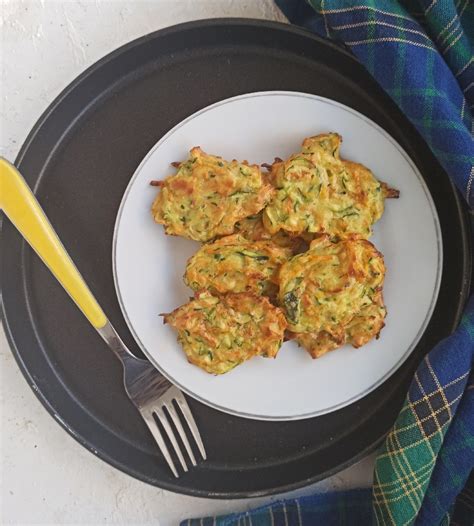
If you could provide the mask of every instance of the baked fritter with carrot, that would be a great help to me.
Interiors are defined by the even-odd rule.
[[[219,157],[207,154],[198,147],[191,149],[188,161],[178,163],[176,174],[156,183],[161,188],[152,206],[152,212],[155,222],[164,225],[167,234],[176,235],[203,242],[234,233],[235,223],[262,210],[270,200],[274,192],[272,186],[264,181],[260,168],[256,165],[250,165],[246,162],[226,161]]]
[[[341,159],[339,153],[342,137],[336,133],[327,133],[305,139],[300,152],[283,161],[277,159],[271,167],[270,179],[276,187],[276,194],[263,213],[263,221],[266,229],[273,235],[282,230],[295,235],[300,235],[305,232],[314,233],[327,233],[336,238],[356,233],[368,239],[372,232],[372,226],[383,214],[385,197],[398,197],[398,192],[377,180],[369,169],[362,165]]]
[[[219,297],[204,291],[196,294],[195,299],[164,316],[164,320],[178,332],[178,339],[189,361],[209,373],[222,375],[254,356],[275,357],[282,343],[285,329],[287,325],[284,314],[279,308],[272,305],[267,298],[248,293],[232,294]]]
[[[263,223],[263,215],[261,211],[259,214],[248,217],[236,223],[235,228],[235,232],[247,239],[251,241],[259,241],[268,240],[281,247],[288,248],[295,254],[305,251],[309,245],[308,237],[291,235],[283,230],[281,230],[274,234],[271,234],[265,227]]]
[[[279,275],[279,302],[283,309],[288,322],[288,328],[313,357],[317,357],[346,343],[350,343],[355,347],[359,347],[378,335],[383,327],[386,311],[383,301],[382,291],[385,272],[383,257],[370,242],[357,236],[353,236],[334,242],[329,235],[323,235],[313,241],[308,252],[295,256],[281,267]]]
[[[275,245],[272,240],[250,241],[239,235],[231,235],[203,245],[188,261],[184,278],[185,283],[195,291],[206,289],[215,294],[247,292],[252,292],[258,295],[275,295],[277,290],[277,277],[280,266],[292,256],[292,250]]]

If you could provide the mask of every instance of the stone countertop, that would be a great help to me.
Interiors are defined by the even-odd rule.
[[[216,500],[187,497],[144,484],[114,469],[84,449],[53,421],[26,384],[9,350],[4,334],[0,330],[0,412],[2,421],[0,436],[0,524],[79,524],[83,525],[122,524],[170,526],[187,517],[244,510],[265,503],[282,496],[245,500]],[[1,84],[0,155],[13,160],[32,126],[44,110],[62,89],[87,67],[106,54],[124,43],[163,27],[190,20],[214,17],[249,17],[286,21],[271,0],[82,0],[2,0],[0,17],[2,78]],[[283,496],[293,496],[314,492],[370,485],[374,459],[372,454],[358,464],[317,484]]]

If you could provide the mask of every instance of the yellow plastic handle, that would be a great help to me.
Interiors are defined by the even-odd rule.
[[[38,202],[23,178],[14,166],[4,159],[0,157],[0,207],[58,280],[90,322],[97,329],[102,328],[107,322],[107,318],[62,244]]]

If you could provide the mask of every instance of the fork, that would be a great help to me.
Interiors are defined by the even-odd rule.
[[[118,335],[68,254],[37,200],[18,170],[5,159],[0,158],[0,207],[53,274],[99,334],[123,365],[125,390],[128,396],[140,413],[156,442],[175,477],[179,475],[166,441],[168,439],[184,471],[188,472],[188,466],[176,436],[177,432],[193,466],[198,465],[183,424],[185,421],[203,459],[207,458],[206,453],[200,433],[183,393],[156,370],[147,360],[139,359],[132,354]],[[164,431],[160,430],[159,423]]]

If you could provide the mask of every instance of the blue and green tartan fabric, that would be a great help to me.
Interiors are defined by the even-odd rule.
[[[377,524],[402,525],[413,524],[431,526],[449,524],[451,509],[457,496],[463,489],[474,466],[474,373],[472,369],[474,361],[474,295],[468,305],[459,327],[453,335],[438,344],[425,358],[417,370],[409,390],[407,398],[394,426],[389,433],[377,455],[372,492],[373,508]]]
[[[378,453],[372,489],[320,494],[284,501],[277,501],[255,510],[219,517],[185,520],[182,526],[319,526],[361,525],[474,526],[474,297],[470,298],[458,330],[434,348],[419,366],[400,414]],[[324,36],[344,42],[416,127],[470,206],[474,207],[474,152],[473,129],[474,93],[474,0],[468,0],[325,0],[275,0],[290,21]]]
[[[474,207],[474,143],[473,139],[474,83],[474,2],[470,0],[374,0],[370,1],[332,0],[275,0],[290,21],[321,35],[344,42],[415,126],[471,207]]]
[[[370,502],[371,489],[357,489],[351,491],[312,495],[285,501],[277,501],[269,505],[246,512],[217,517],[209,517],[202,519],[190,519],[182,522],[180,526],[320,526],[366,526],[371,524],[372,512]]]

